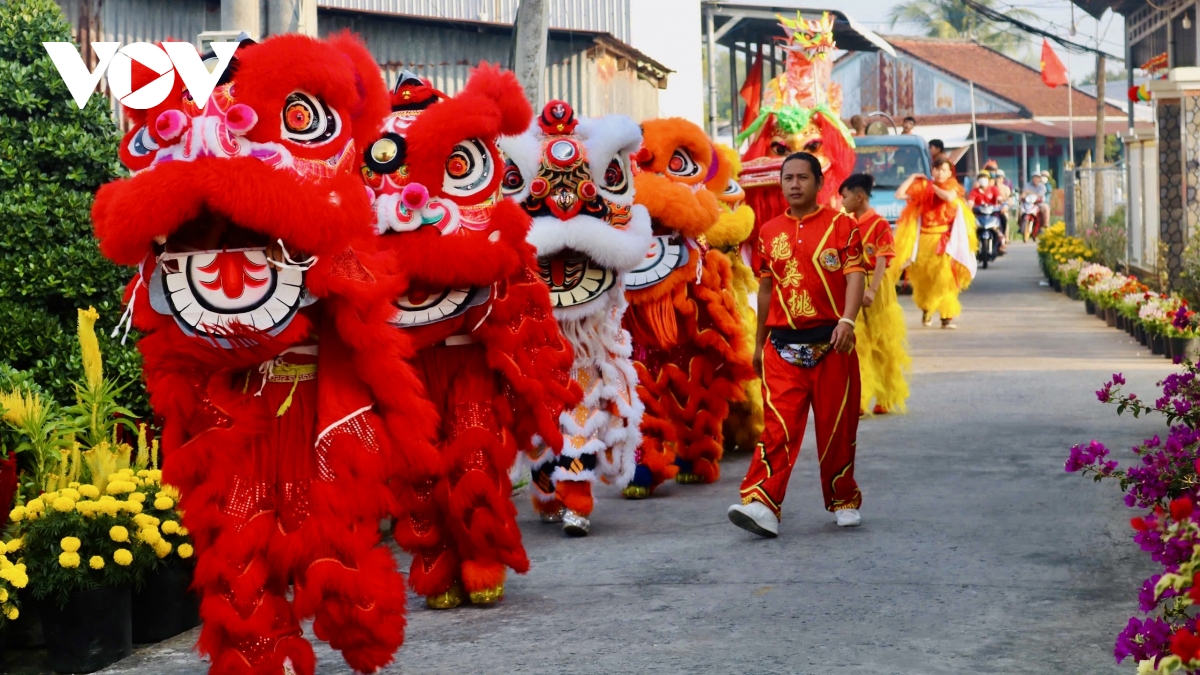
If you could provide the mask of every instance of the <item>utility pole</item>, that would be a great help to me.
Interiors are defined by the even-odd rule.
[[[253,40],[259,40],[263,35],[261,23],[261,13],[260,0],[221,0],[221,31],[245,31]]]
[[[547,0],[521,0],[515,16],[512,55],[512,68],[522,85],[526,97],[536,111],[541,102],[542,83],[546,66],[548,33],[548,13],[549,5]]]
[[[1106,75],[1105,71],[1106,65],[1106,58],[1098,49],[1096,60],[1096,125],[1095,148],[1093,155],[1095,168],[1093,172],[1094,194],[1094,223],[1099,226],[1104,220],[1103,208],[1105,192],[1101,169],[1106,164],[1105,149],[1106,134],[1105,119],[1106,108],[1105,95]]]

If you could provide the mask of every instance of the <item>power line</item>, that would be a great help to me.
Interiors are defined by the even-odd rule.
[[[973,9],[983,17],[995,23],[1007,23],[1025,32],[1052,40],[1064,47],[1079,52],[1091,53],[1104,56],[1115,61],[1125,62],[1123,58],[1064,39],[1055,34],[1007,16],[974,0],[961,0],[964,5]]]

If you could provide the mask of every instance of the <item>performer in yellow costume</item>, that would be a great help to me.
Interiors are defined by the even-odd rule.
[[[975,275],[977,242],[975,221],[970,209],[964,208],[964,190],[954,177],[953,168],[947,159],[934,160],[931,181],[921,174],[913,174],[897,190],[896,197],[908,201],[898,223],[896,238],[897,259],[903,263],[888,272],[893,281],[901,269],[908,268],[914,302],[923,312],[922,325],[931,326],[934,313],[940,314],[942,329],[954,329],[953,320],[962,312],[958,293],[968,288]]]
[[[731,168],[728,180],[721,171],[706,187],[718,196],[720,213],[719,220],[705,235],[708,244],[724,253],[731,262],[731,290],[735,298],[738,311],[747,336],[756,331],[756,315],[750,299],[758,297],[758,280],[750,265],[750,239],[754,229],[755,213],[746,202],[746,194],[738,181],[742,168],[736,151],[719,143],[716,147],[720,162]],[[727,447],[749,452],[756,447],[764,427],[761,381],[757,377],[745,383],[746,400],[731,403],[730,412],[724,427]],[[752,356],[753,345],[747,340],[746,348]]]
[[[866,415],[874,399],[874,413],[905,412],[908,393],[907,373],[912,363],[907,351],[907,339],[903,313],[898,301],[894,283],[887,279],[887,269],[896,266],[893,234],[889,223],[869,205],[875,178],[868,174],[853,174],[842,183],[839,190],[844,210],[857,221],[863,244],[863,262],[868,276],[867,285],[855,328],[856,350],[859,355],[861,386],[861,411]]]

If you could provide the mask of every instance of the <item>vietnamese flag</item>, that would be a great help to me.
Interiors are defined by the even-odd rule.
[[[1051,48],[1046,39],[1043,39],[1043,43],[1040,62],[1042,80],[1047,86],[1054,88],[1068,83],[1067,75],[1067,71],[1063,64]]]

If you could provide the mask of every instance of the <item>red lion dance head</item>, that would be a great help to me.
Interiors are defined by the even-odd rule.
[[[178,77],[167,100],[148,111],[127,110],[135,125],[121,143],[121,158],[134,174],[100,188],[92,212],[103,255],[139,270],[126,295],[132,322],[144,335],[138,342],[152,405],[162,421],[166,481],[181,489],[184,521],[196,540],[195,587],[202,593],[200,651],[210,656],[212,673],[277,673],[286,667],[307,675],[316,668],[312,648],[302,636],[300,621],[314,616],[314,633],[340,651],[355,669],[370,673],[389,663],[403,636],[404,589],[389,552],[378,544],[378,520],[395,509],[386,482],[397,475],[395,454],[429,455],[428,405],[402,357],[412,349],[383,319],[375,276],[356,251],[373,247],[371,207],[358,175],[359,149],[375,138],[389,105],[379,68],[358,39],[342,34],[326,40],[287,35],[240,45],[205,106],[194,101]]]

